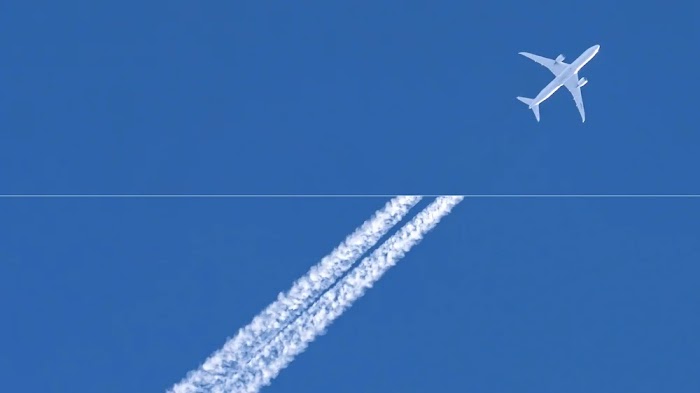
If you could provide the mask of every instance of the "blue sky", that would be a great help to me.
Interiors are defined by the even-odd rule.
[[[0,193],[467,193],[698,193],[697,79],[689,77],[698,68],[696,2],[676,2],[673,7],[629,2],[542,3],[509,1],[488,3],[395,1],[270,3],[219,1],[4,2],[0,10]],[[468,199],[268,388],[267,392],[424,391],[539,392],[698,391],[700,359],[697,276],[700,199],[590,200]],[[7,319],[0,327],[0,375],[10,391],[161,392],[196,366],[386,201],[382,199],[68,199],[1,199],[0,210],[0,305]],[[546,69],[516,54],[522,50],[553,58],[561,52],[571,61],[592,44],[601,44],[600,53],[580,72],[590,81],[582,90],[588,118],[583,125],[567,91],[559,91],[542,105],[540,124],[516,96],[533,97],[552,77]]]

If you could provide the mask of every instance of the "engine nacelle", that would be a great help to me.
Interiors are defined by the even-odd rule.
[[[577,84],[577,85],[579,88],[582,87],[588,83],[588,81],[585,77],[581,77],[583,78],[580,78]]]
[[[565,57],[563,54],[561,54],[557,56],[555,60],[556,63],[560,63],[564,61]]]

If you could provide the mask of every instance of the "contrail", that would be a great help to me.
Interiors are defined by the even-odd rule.
[[[304,276],[297,280],[286,294],[280,293],[277,300],[255,317],[251,323],[240,329],[237,335],[225,343],[223,347],[211,355],[199,369],[192,371],[180,382],[172,387],[169,392],[176,393],[219,392],[220,384],[259,351],[301,312],[307,308],[339,278],[349,270],[358,259],[372,247],[392,228],[423,198],[419,196],[399,196],[391,200],[371,218],[365,222],[343,241],[338,247],[325,257]]]
[[[264,386],[269,384],[279,373],[319,335],[324,333],[328,326],[358,299],[391,267],[395,264],[451,211],[464,197],[460,196],[438,198],[415,217],[369,256],[363,259],[359,265],[340,280],[303,314],[288,326],[239,373],[232,375],[223,388],[215,392],[256,393]]]

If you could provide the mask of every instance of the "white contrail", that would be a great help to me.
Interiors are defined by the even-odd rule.
[[[393,227],[423,198],[419,196],[400,196],[391,200],[371,218],[349,235],[338,247],[325,257],[304,276],[297,280],[286,294],[280,293],[277,300],[256,316],[250,324],[241,329],[235,337],[227,341],[222,348],[211,355],[200,368],[191,372],[181,381],[169,390],[174,393],[218,392],[221,383],[246,362],[274,337],[302,311],[307,308],[340,277],[348,271],[358,259],[372,247]]]
[[[415,245],[420,242],[426,233],[436,226],[443,217],[450,213],[453,207],[462,200],[462,196],[438,198],[370,255],[362,260],[360,264],[339,281],[305,312],[289,325],[239,373],[230,376],[221,392],[250,393],[258,392],[263,386],[267,385],[299,354],[319,335],[324,333],[326,328],[348,308],[390,268],[395,264]]]

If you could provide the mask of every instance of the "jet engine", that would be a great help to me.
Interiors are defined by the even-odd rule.
[[[584,86],[584,85],[588,83],[588,81],[585,77],[581,77],[583,78],[580,78],[577,84],[577,85],[579,88]]]
[[[563,54],[561,54],[557,56],[555,60],[556,63],[560,63],[564,61],[565,57]]]

